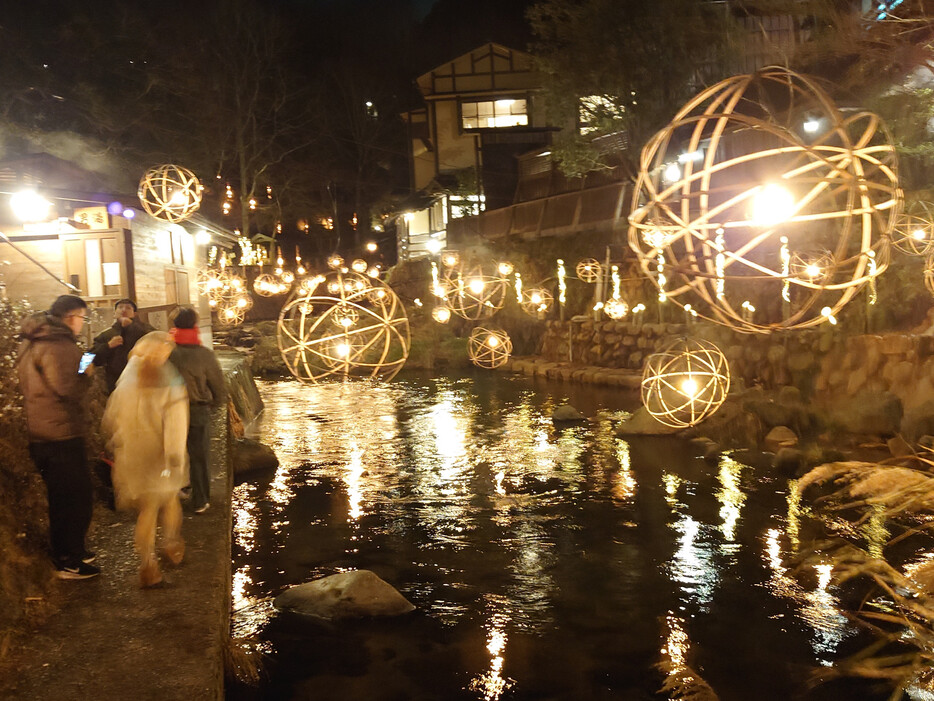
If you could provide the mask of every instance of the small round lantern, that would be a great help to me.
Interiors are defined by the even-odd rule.
[[[626,316],[629,311],[629,305],[623,300],[615,298],[612,298],[604,304],[603,310],[607,317],[614,320],[620,319]]]
[[[578,278],[583,281],[589,283],[594,283],[603,275],[603,267],[596,259],[586,259],[579,262],[576,267],[576,273]]]
[[[152,216],[170,222],[180,222],[192,216],[200,206],[202,195],[202,187],[197,177],[188,169],[174,165],[168,164],[155,167],[146,172],[139,183],[138,196],[143,209]]]
[[[648,412],[662,424],[680,428],[693,426],[714,413],[721,405],[728,394],[730,382],[729,368],[724,354],[714,345],[706,341],[679,339],[664,350],[648,357],[645,364],[641,386],[642,401]]]
[[[909,255],[926,256],[934,252],[934,207],[928,203],[919,201],[914,203],[901,214],[897,220],[892,235],[893,244],[900,251]]]
[[[444,324],[448,323],[451,317],[451,310],[447,306],[440,305],[433,308],[432,313],[432,318],[438,323]]]
[[[468,352],[471,362],[478,367],[489,369],[494,369],[506,363],[512,352],[512,341],[506,332],[500,329],[490,329],[478,327],[472,331],[468,340]]]
[[[530,288],[522,290],[520,305],[523,311],[532,316],[538,317],[548,311],[554,302],[554,297],[549,291],[543,288]]]
[[[444,292],[445,305],[455,314],[469,320],[477,320],[490,317],[496,313],[504,304],[509,286],[508,280],[502,277],[485,275],[479,266],[467,272],[460,268],[445,271],[445,275],[438,285]]]

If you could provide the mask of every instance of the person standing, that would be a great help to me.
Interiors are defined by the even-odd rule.
[[[76,340],[87,318],[87,305],[79,296],[63,295],[55,300],[48,311],[32,315],[23,322],[17,365],[18,377],[24,400],[30,455],[47,487],[51,549],[57,576],[62,579],[85,579],[99,575],[100,569],[90,564],[96,556],[85,548],[85,540],[92,516],[92,486],[85,449],[86,425],[83,400],[89,387],[91,367],[79,374],[82,351]]]
[[[223,373],[213,351],[201,345],[199,331],[197,326],[198,316],[194,308],[182,307],[174,318],[171,334],[177,346],[169,359],[181,374],[187,386],[190,405],[190,419],[187,445],[190,464],[191,495],[192,505],[196,513],[203,513],[209,508],[210,492],[209,460],[210,454],[210,428],[211,408],[226,405],[227,397]]]
[[[95,353],[94,364],[104,368],[107,393],[113,393],[117,380],[127,365],[129,354],[138,340],[155,329],[136,318],[137,306],[131,299],[125,298],[115,302],[115,320],[113,325],[94,338],[91,352]]]
[[[150,587],[163,580],[155,550],[157,520],[161,522],[163,533],[163,553],[172,564],[180,564],[184,554],[184,542],[180,535],[182,515],[178,492],[187,481],[186,440],[188,429],[188,398],[185,383],[175,368],[167,361],[175,345],[167,332],[154,331],[141,338],[131,351],[128,363],[107,403],[101,426],[114,452],[113,479],[117,508],[135,507],[138,511],[135,533],[135,546],[140,558],[139,579],[141,587]]]

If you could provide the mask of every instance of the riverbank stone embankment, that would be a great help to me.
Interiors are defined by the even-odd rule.
[[[186,505],[182,533],[187,545],[184,561],[177,568],[163,567],[164,583],[152,589],[138,588],[138,560],[133,548],[134,514],[111,511],[103,500],[96,503],[88,544],[96,553],[102,576],[84,581],[63,581],[58,584],[60,607],[40,628],[16,641],[16,647],[0,671],[0,698],[9,701],[68,701],[94,698],[164,701],[168,699],[224,699],[224,658],[229,636],[231,515],[230,504],[232,481],[228,411],[217,409],[214,416],[211,443],[211,505],[204,514],[194,514]],[[244,355],[224,351],[219,356],[235,408],[249,421],[262,407]]]

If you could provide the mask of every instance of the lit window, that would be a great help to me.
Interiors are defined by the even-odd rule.
[[[465,130],[487,128],[503,128],[528,125],[527,101],[523,99],[502,99],[493,101],[485,101],[463,102],[461,106],[462,112],[462,126]]]

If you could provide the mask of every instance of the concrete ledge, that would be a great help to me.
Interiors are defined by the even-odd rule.
[[[164,568],[165,582],[157,588],[140,590],[137,581],[138,561],[133,548],[134,514],[112,512],[97,503],[87,545],[97,553],[102,576],[87,581],[63,581],[58,584],[62,604],[59,611],[14,651],[11,668],[16,671],[0,679],[0,698],[10,701],[60,701],[98,698],[140,701],[178,699],[224,699],[224,651],[229,629],[229,607],[231,515],[230,511],[231,473],[229,467],[226,411],[216,411],[211,443],[212,457],[211,508],[198,516],[186,509],[182,530],[187,547],[184,563],[177,569]]]

